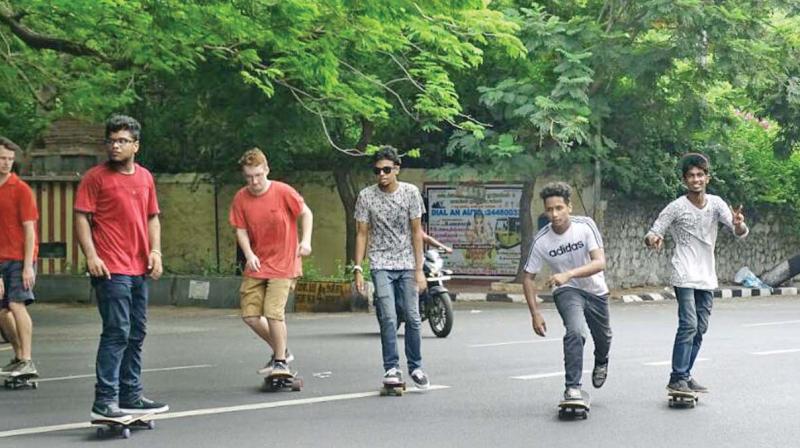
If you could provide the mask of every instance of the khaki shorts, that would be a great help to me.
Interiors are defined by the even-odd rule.
[[[285,319],[285,308],[290,290],[294,286],[295,279],[259,279],[248,277],[244,277],[240,289],[240,305],[242,317],[249,317],[264,316],[268,319],[282,321]]]

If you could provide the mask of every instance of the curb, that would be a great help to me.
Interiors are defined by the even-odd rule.
[[[771,290],[767,288],[721,288],[713,291],[713,297],[722,299],[733,298],[768,296],[777,296],[798,295],[798,287],[778,287]],[[457,301],[462,302],[478,301],[516,303],[525,303],[524,294],[497,292],[487,293],[456,293]],[[624,294],[620,296],[611,296],[612,300],[619,300],[625,303],[662,301],[667,300],[675,300],[675,294],[671,292],[651,292],[636,294]],[[553,296],[549,294],[538,294],[539,302],[553,302]]]
[[[794,287],[779,287],[771,289],[767,288],[725,288],[713,290],[713,298],[735,298],[748,297],[769,296],[798,295],[798,288]],[[663,293],[654,293],[628,294],[617,297],[613,297],[620,299],[625,303],[654,301],[675,300],[675,295],[671,292],[665,292]]]

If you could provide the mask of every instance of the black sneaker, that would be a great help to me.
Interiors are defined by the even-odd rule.
[[[601,388],[604,384],[606,380],[608,372],[608,364],[607,362],[604,364],[595,364],[592,374],[592,383],[595,388]]]
[[[418,389],[428,389],[430,385],[429,380],[427,376],[421,368],[416,368],[410,375],[413,381]]]
[[[133,418],[130,414],[120,410],[116,403],[95,403],[92,408],[90,415],[93,420],[99,420],[110,419],[117,420],[122,422],[130,420]]]
[[[708,388],[700,384],[695,380],[691,378],[687,381],[687,385],[693,392],[702,393],[708,393]]]
[[[675,392],[691,394],[694,392],[690,389],[686,380],[676,380],[670,382],[667,386],[667,390],[671,392]]]
[[[402,374],[399,369],[395,368],[391,368],[384,373],[382,381],[384,385],[394,386],[399,385],[403,383]]]
[[[133,414],[141,414],[160,413],[168,411],[169,407],[167,404],[154,401],[146,398],[143,396],[136,401],[129,403],[120,403],[120,411]]]

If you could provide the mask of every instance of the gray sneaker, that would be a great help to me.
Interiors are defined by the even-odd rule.
[[[0,369],[0,375],[4,376],[8,376],[13,369],[21,362],[18,358],[15,357],[11,359],[9,363],[8,363]]]
[[[290,369],[286,363],[281,361],[277,361],[273,363],[271,375],[291,375]]]
[[[675,381],[671,381],[667,386],[667,390],[671,392],[675,392],[691,394],[694,392],[690,389],[686,380],[677,380]]]
[[[604,364],[595,364],[592,374],[592,383],[595,388],[601,388],[604,384],[607,378],[608,370],[608,361]]]
[[[692,378],[691,378],[687,381],[687,385],[691,391],[699,393],[708,393],[708,388],[702,385]]]
[[[274,365],[275,356],[273,354],[263,368],[258,370],[258,374],[263,375],[271,375]],[[286,362],[287,365],[295,359],[294,354],[287,348],[285,352]]]
[[[564,393],[564,401],[579,401],[584,400],[580,389],[575,387],[567,387]]]
[[[431,386],[428,378],[423,369],[417,368],[410,374],[413,381],[418,389],[427,389]]]
[[[9,372],[9,376],[13,377],[24,376],[38,376],[38,372],[35,365],[32,360],[28,360],[24,361],[21,361],[15,365],[13,369]]]
[[[116,403],[95,403],[92,408],[90,415],[92,420],[105,420],[110,419],[117,420],[121,422],[125,422],[132,419],[131,415],[121,411]]]
[[[384,373],[382,381],[384,385],[398,385],[403,383],[402,377],[402,373],[399,369],[395,368],[391,368]]]
[[[130,403],[121,402],[119,406],[121,412],[131,414],[138,414],[161,413],[168,411],[169,407],[167,404],[154,401],[146,398],[143,396],[136,400]]]

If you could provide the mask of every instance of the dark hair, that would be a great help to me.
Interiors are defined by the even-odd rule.
[[[545,185],[540,192],[540,196],[543,201],[550,197],[561,197],[567,205],[570,203],[571,191],[571,187],[565,182],[558,181],[556,182],[552,182]]]
[[[5,147],[6,149],[10,151],[15,152],[21,151],[20,147],[14,143],[14,142],[7,138],[2,136],[0,136],[0,146]]]
[[[710,163],[708,159],[705,155],[698,153],[686,153],[682,158],[680,164],[681,168],[682,176],[685,177],[687,172],[693,167],[703,170],[705,174],[709,174],[710,168]]]
[[[113,115],[106,121],[105,128],[105,138],[108,139],[111,133],[113,133],[125,130],[129,131],[136,142],[140,139],[141,125],[136,119],[125,115]]]
[[[382,160],[387,160],[392,161],[394,165],[401,166],[401,160],[397,149],[388,145],[384,145],[379,147],[378,151],[373,155],[372,162],[374,164]]]

